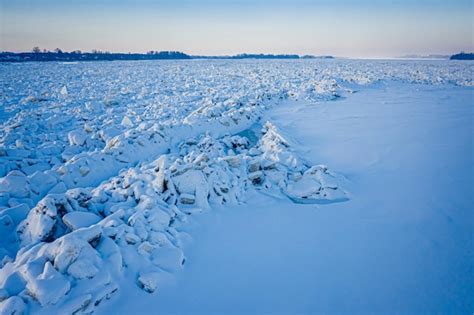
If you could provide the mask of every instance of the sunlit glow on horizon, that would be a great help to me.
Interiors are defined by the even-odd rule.
[[[474,46],[473,27],[473,10],[471,1],[449,1],[403,0],[386,2],[379,0],[353,1],[288,1],[198,1],[106,0],[65,1],[49,0],[42,1],[12,0],[3,0],[0,9],[0,51],[29,51],[34,46],[52,50],[57,47],[67,51],[79,49],[85,51],[95,49],[119,52],[145,52],[149,50],[176,50],[195,55],[219,55],[243,53],[287,53],[360,57],[391,57],[409,54],[449,54],[461,51],[472,51]]]

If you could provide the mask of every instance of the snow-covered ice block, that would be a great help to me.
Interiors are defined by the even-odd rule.
[[[101,241],[96,248],[96,249],[100,254],[106,265],[110,267],[113,272],[118,273],[122,269],[123,265],[123,259],[122,254],[118,246],[111,238],[107,237],[103,237]]]
[[[23,243],[33,243],[47,240],[52,238],[55,232],[59,232],[56,228],[57,216],[62,216],[72,210],[69,205],[65,195],[49,195],[41,200],[36,207],[33,208],[29,213],[26,219],[22,221],[18,228],[18,232]]]
[[[292,196],[299,198],[303,198],[315,195],[320,193],[321,187],[321,183],[313,178],[301,178],[301,179],[289,184],[287,188],[287,193]]]
[[[87,134],[84,131],[80,130],[75,130],[70,132],[69,131],[68,136],[69,144],[72,145],[81,146],[85,144],[87,138]]]
[[[23,203],[13,207],[0,210],[0,217],[5,216],[6,216],[10,217],[15,225],[17,225],[26,218],[30,209],[28,205]]]
[[[154,249],[152,255],[152,260],[154,264],[167,271],[174,271],[180,269],[184,263],[185,260],[183,252],[180,248],[174,247],[167,246]]]
[[[264,173],[261,171],[255,171],[250,173],[249,173],[248,177],[252,184],[257,185],[261,184],[264,180]]]
[[[124,116],[121,122],[121,125],[125,127],[133,127],[133,125],[134,125],[132,121],[128,116]]]
[[[23,173],[14,169],[13,171],[9,172],[6,176],[0,179],[0,194],[9,194],[10,197],[17,198],[26,198],[30,197],[30,193],[29,182],[28,177]]]
[[[44,270],[42,274],[32,281],[28,282],[27,287],[28,294],[32,296],[35,299],[43,306],[51,304],[55,304],[68,293],[71,287],[70,282],[61,274],[56,270],[54,268],[50,262],[46,262]]]
[[[93,263],[90,259],[78,259],[69,266],[67,270],[67,273],[77,279],[92,278],[99,272],[99,270]]]
[[[189,170],[183,174],[176,176],[172,178],[178,192],[182,194],[195,195],[195,204],[199,207],[207,209],[209,206],[207,199],[208,192],[209,190],[207,181],[205,175],[201,171],[197,170]]]
[[[76,230],[83,227],[88,227],[99,222],[101,218],[95,214],[90,212],[75,211],[65,214],[62,218],[62,219],[66,226],[70,228],[72,230]]]
[[[137,284],[138,284],[140,288],[147,292],[152,293],[157,289],[161,276],[161,272],[155,271],[151,271],[153,272],[146,272],[140,273],[137,280]]]
[[[0,286],[6,289],[10,296],[13,295],[18,295],[25,287],[26,283],[24,279],[19,271],[13,270],[9,273],[8,270],[1,270],[0,273],[1,277],[0,278]],[[8,266],[11,267],[13,266]]]
[[[28,177],[31,184],[31,189],[37,194],[39,198],[41,198],[52,188],[56,185],[58,181],[57,180],[54,176],[48,173],[48,172],[37,171]]]
[[[66,86],[63,86],[60,90],[60,94],[64,96],[67,96],[68,94],[68,90]]]
[[[19,315],[26,314],[27,307],[23,300],[19,297],[17,296],[12,296],[5,300],[0,302],[0,314],[3,315]]]

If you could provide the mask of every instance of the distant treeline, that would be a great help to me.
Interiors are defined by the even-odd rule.
[[[294,54],[238,54],[238,55],[230,56],[229,55],[225,56],[192,56],[192,58],[197,59],[317,59],[315,58],[322,59],[331,59],[335,57],[329,56],[317,56],[307,55],[301,56]]]
[[[182,52],[174,51],[150,51],[144,54],[140,53],[116,53],[94,50],[90,52],[83,52],[78,50],[69,52],[65,52],[58,48],[53,51],[42,50],[38,47],[34,47],[31,52],[22,52],[18,53],[10,52],[0,52],[0,62],[17,62],[40,61],[61,61],[65,62],[78,61],[101,61],[124,60],[160,60],[183,59],[307,59],[318,58],[329,59],[333,56],[322,56],[318,57],[309,55],[302,56],[290,54],[241,54],[233,56],[194,56],[188,55]]]
[[[474,60],[474,53],[466,53],[462,52],[451,56],[450,59],[453,60]]]
[[[98,51],[86,52],[76,51],[68,52],[64,52],[58,49],[53,52],[47,51],[38,51],[17,53],[9,52],[0,52],[0,62],[16,62],[39,61],[101,61],[124,60],[144,60],[167,59],[191,59],[190,56],[181,52],[171,51],[163,51],[159,52],[151,51],[145,54],[135,53],[115,53]]]

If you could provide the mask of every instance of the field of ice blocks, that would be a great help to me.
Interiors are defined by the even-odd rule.
[[[179,230],[189,216],[219,205],[244,203],[249,189],[286,197],[297,203],[324,203],[348,200],[341,177],[323,165],[311,165],[295,153],[290,142],[264,114],[273,107],[288,100],[315,103],[348,97],[361,86],[396,81],[424,84],[450,84],[472,86],[472,66],[454,62],[337,61],[202,61],[54,63],[1,64],[0,155],[0,314],[43,313],[92,313],[95,307],[120,290],[119,281],[126,270],[135,274],[135,284],[150,294],[159,288],[163,278],[180,270],[186,262]]]

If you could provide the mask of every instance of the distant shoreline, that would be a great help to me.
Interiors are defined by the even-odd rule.
[[[231,60],[254,59],[265,59],[269,60],[274,59],[334,59],[334,56],[317,56],[307,55],[301,56],[293,54],[243,54],[227,56],[194,56],[186,54],[182,52],[170,51],[162,51],[158,52],[152,51],[144,54],[138,53],[121,53],[101,52],[97,51],[91,52],[82,52],[78,51],[68,52],[63,52],[59,50],[53,52],[43,52],[39,51],[33,52],[0,52],[0,62],[45,62],[49,61],[64,62],[93,61],[123,61],[132,60],[136,61],[151,60],[197,60],[208,59]]]
[[[310,55],[282,54],[246,54],[215,56],[195,55],[189,55],[185,53],[176,51],[152,51],[145,53],[115,53],[98,51],[86,52],[77,51],[67,52],[63,52],[58,49],[53,52],[48,51],[16,52],[0,52],[0,63],[48,62],[77,62],[100,61],[138,61],[161,60],[300,60],[315,59],[320,60],[329,59],[352,59],[375,60],[428,60],[474,60],[474,53],[461,53],[450,56],[440,55],[431,55],[425,56],[409,55],[391,58],[358,58],[336,57],[328,55],[318,56]]]

